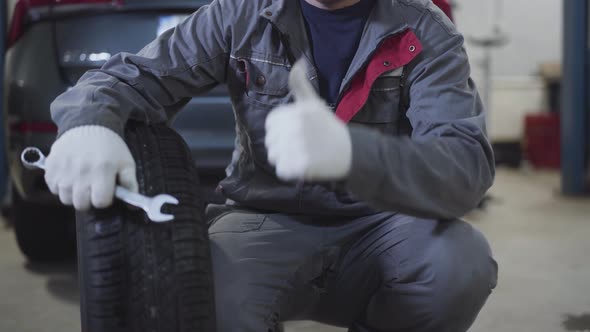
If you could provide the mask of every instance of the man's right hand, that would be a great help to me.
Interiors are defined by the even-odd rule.
[[[72,205],[78,210],[87,210],[92,207],[97,208],[106,208],[112,204],[117,180],[120,185],[134,192],[138,191],[135,162],[126,144],[121,137],[111,130],[101,126],[82,126],[68,130],[54,143],[46,160],[45,180],[51,192],[59,196],[62,203],[66,205]]]

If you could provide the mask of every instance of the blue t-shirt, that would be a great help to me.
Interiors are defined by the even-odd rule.
[[[367,20],[375,4],[375,0],[360,0],[357,4],[337,10],[324,10],[311,5],[304,0],[300,0],[302,12],[305,19],[308,35],[311,43],[315,65],[317,69],[321,96],[332,106],[337,102],[341,85],[357,50]]]

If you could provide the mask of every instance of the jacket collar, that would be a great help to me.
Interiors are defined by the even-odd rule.
[[[367,27],[364,32],[361,42],[361,47],[364,41],[369,47],[371,42],[377,43],[385,37],[405,30],[408,26],[399,8],[398,0],[377,0],[368,21]],[[259,14],[261,18],[268,20],[276,26],[285,34],[290,35],[293,41],[307,39],[306,33],[300,7],[299,0],[273,0],[269,5],[261,10]],[[307,44],[305,48],[310,48]]]
[[[289,43],[296,58],[306,57],[310,64],[313,64],[313,57],[310,46],[311,44],[308,38],[304,20],[300,7],[299,0],[273,0],[271,4],[260,11],[259,16],[271,23],[284,35],[289,38]]]
[[[370,15],[362,35],[357,51],[346,75],[343,81],[342,89],[366,63],[382,42],[389,37],[400,33],[408,29],[408,25],[400,10],[399,4],[397,0],[377,0],[374,8]]]
[[[398,0],[377,0],[374,8],[370,15],[362,35],[360,43],[356,54],[343,81],[341,91],[345,88],[357,72],[364,66],[383,40],[391,36],[402,32],[408,29],[408,24],[401,12]],[[260,17],[270,22],[285,35],[289,38],[291,48],[296,58],[305,57],[309,65],[308,78],[316,75],[313,58],[304,20],[301,11],[299,0],[272,0],[270,4],[259,12]]]

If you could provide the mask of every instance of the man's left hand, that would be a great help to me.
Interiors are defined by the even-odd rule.
[[[268,153],[269,162],[276,167],[277,176],[284,181],[306,180],[311,181],[331,181],[340,180],[346,177],[350,170],[352,162],[352,146],[349,131],[345,123],[338,119],[322,98],[318,96],[306,75],[306,64],[299,60],[292,68],[289,79],[289,85],[295,100],[294,103],[277,107],[268,116],[265,124],[266,128],[266,136],[265,143]]]

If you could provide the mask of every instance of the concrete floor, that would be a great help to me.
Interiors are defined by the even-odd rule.
[[[557,174],[552,173],[500,170],[495,187],[491,191],[494,198],[487,210],[473,213],[468,219],[489,237],[500,265],[500,278],[499,285],[471,331],[476,332],[530,332],[590,331],[590,199],[566,199],[556,194],[559,182]],[[71,264],[44,266],[27,264],[17,250],[11,230],[0,229],[0,332],[79,331],[78,294],[75,267]],[[344,330],[320,326],[309,322],[289,323],[288,332],[312,331],[333,332]]]

